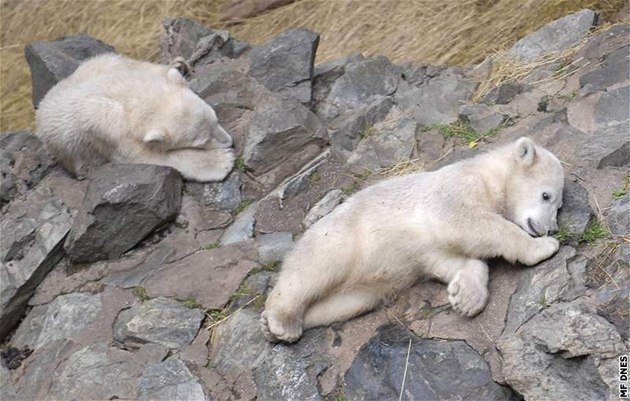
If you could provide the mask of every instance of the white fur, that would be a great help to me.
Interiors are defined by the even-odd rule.
[[[412,285],[423,275],[436,278],[448,284],[449,300],[455,310],[467,316],[473,316],[483,310],[487,301],[488,268],[484,260],[500,256],[510,261],[533,265],[553,255],[560,248],[557,239],[545,235],[556,230],[556,213],[561,204],[563,185],[563,172],[559,161],[549,152],[525,137],[514,143],[467,160],[430,172],[389,179],[359,192],[309,229],[285,260],[276,285],[266,301],[266,308],[261,317],[263,331],[271,341],[295,342],[305,329],[351,318],[372,309],[385,299]],[[549,201],[542,198],[543,192],[548,193]],[[537,231],[532,232],[528,219]]]
[[[186,178],[199,181],[222,180],[233,167],[232,138],[220,125],[213,109],[189,88],[180,71],[187,68],[184,61],[179,59],[171,66],[162,65],[133,60],[114,54],[105,54],[89,60],[80,65],[74,73],[60,82],[48,92],[40,104],[36,114],[37,124],[37,133],[62,165],[75,174],[82,175],[89,166],[110,161],[125,163],[148,163],[171,166],[180,171]]]

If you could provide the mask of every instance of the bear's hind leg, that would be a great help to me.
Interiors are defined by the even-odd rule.
[[[450,281],[447,288],[449,301],[454,309],[462,315],[471,317],[476,315],[484,309],[488,299],[488,268],[487,264],[480,260],[474,259],[468,259],[462,268],[458,270]]]
[[[327,325],[335,322],[348,320],[372,309],[382,301],[383,297],[372,289],[363,287],[344,290],[338,293],[333,293],[311,305],[306,311],[304,319],[304,329]]]

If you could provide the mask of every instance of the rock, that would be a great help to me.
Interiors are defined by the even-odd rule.
[[[31,43],[25,47],[25,56],[31,70],[33,107],[37,108],[39,103],[50,89],[61,80],[72,74],[82,61],[104,53],[115,52],[115,48],[85,34],[65,37],[52,41]]]
[[[314,224],[323,217],[333,211],[335,207],[343,201],[344,195],[343,191],[339,189],[335,189],[330,191],[317,203],[312,207],[306,216],[302,221],[302,226],[306,229]]]
[[[543,27],[519,40],[508,52],[508,55],[512,56],[522,61],[532,61],[544,55],[565,50],[576,44],[587,35],[592,26],[597,23],[597,14],[590,10],[586,9],[576,13],[571,14],[549,23]]]
[[[415,121],[420,125],[446,124],[457,120],[457,109],[471,98],[477,84],[471,79],[465,77],[462,69],[458,67],[453,67],[442,70],[437,76],[425,81],[419,86],[401,86],[395,96],[398,106],[405,111],[409,109]]]
[[[142,375],[139,385],[139,393],[138,400],[170,401],[173,400],[205,401],[206,399],[202,386],[198,378],[194,376],[182,361],[175,357],[171,357],[163,361],[157,363],[146,368]]]
[[[310,103],[312,95],[311,83],[313,74],[313,66],[315,55],[319,41],[319,35],[305,29],[291,29],[275,37],[268,42],[255,48],[251,54],[251,63],[248,74],[256,79],[272,91],[293,97],[302,103],[306,104]]]
[[[621,262],[617,271],[612,278],[598,288],[596,292],[597,313],[613,324],[621,335],[626,341],[630,336],[630,313],[628,309],[628,298],[630,295],[630,272],[627,262]],[[606,267],[607,271],[611,267]]]
[[[598,68],[584,74],[579,79],[580,87],[588,91],[605,90],[613,85],[623,82],[630,79],[630,60],[627,47],[623,47],[606,56],[601,66]]]
[[[205,204],[216,210],[233,210],[238,207],[242,200],[241,193],[241,173],[232,172],[223,182],[203,184],[203,199]]]
[[[257,256],[250,244],[242,243],[241,244],[223,245],[219,248],[201,251],[164,266],[156,273],[143,283],[150,297],[159,296],[175,297],[179,299],[194,299],[206,308],[215,309],[222,309],[228,302],[250,270],[258,266],[253,260]]]
[[[19,348],[28,347],[32,349],[36,349],[62,339],[71,339],[93,323],[100,313],[102,306],[100,295],[94,295],[86,293],[73,293],[59,296],[48,304],[34,307],[17,329],[11,340],[11,344]]]
[[[162,62],[166,64],[170,63],[175,57],[184,57],[192,65],[196,64],[200,62],[209,63],[219,58],[224,57],[232,58],[237,57],[250,46],[244,42],[240,42],[230,37],[227,31],[211,29],[201,25],[189,19],[180,17],[174,18],[167,17],[163,21],[164,32],[160,41],[160,57]]]
[[[257,248],[258,256],[258,261],[263,264],[271,262],[275,262],[283,260],[286,254],[287,254],[294,248],[293,234],[289,232],[276,232],[272,233],[259,235]]]
[[[514,98],[525,90],[525,88],[523,84],[516,82],[508,82],[494,88],[484,96],[481,100],[481,102],[491,106],[494,105],[501,105],[510,103]]]
[[[24,199],[15,200],[10,203],[0,222],[0,289],[0,338],[4,338],[20,319],[34,290],[63,256],[63,242],[71,227],[72,217],[63,203],[53,196],[50,190],[43,188],[37,188],[27,194]]]
[[[123,311],[119,315],[114,324],[114,339],[119,342],[129,347],[136,348],[145,343],[155,343],[173,349],[180,349],[193,341],[204,317],[204,313],[198,309],[189,309],[180,302],[175,300],[159,297],[135,305],[131,308]]]
[[[52,384],[46,396],[46,400],[95,399],[102,400],[127,399],[138,399],[138,386],[140,378],[147,365],[157,363],[167,355],[167,350],[157,345],[148,345],[133,353],[126,351],[101,343],[97,343],[83,348],[73,354],[54,370]]]
[[[356,61],[345,65],[343,74],[334,81],[326,98],[321,101],[325,103],[320,106],[320,115],[327,119],[331,119],[347,111],[361,107],[372,102],[380,97],[392,95],[397,90],[400,73],[396,67],[384,56],[377,57]]]
[[[627,235],[630,230],[630,195],[626,195],[613,202],[609,209],[607,221],[609,227],[612,234],[623,236],[623,235]]]
[[[517,289],[510,299],[505,334],[515,331],[524,323],[543,310],[555,303],[563,301],[571,301],[586,292],[584,278],[587,262],[586,258],[576,255],[575,249],[564,245],[555,256],[533,268],[527,270],[521,275]]]
[[[366,344],[362,346],[350,369],[346,372],[344,394],[348,400],[398,400],[406,370],[406,378],[403,393],[406,399],[429,400],[478,399],[491,400],[514,400],[519,399],[511,391],[493,382],[488,365],[479,354],[462,341],[448,341],[418,338],[398,327],[389,326],[379,329],[379,333]]]
[[[625,348],[618,333],[611,324],[601,317],[596,315],[589,304],[581,300],[571,302],[555,304],[522,325],[515,334],[502,336],[498,344],[504,358],[504,372],[508,383],[526,399],[560,399],[583,400],[606,399],[608,388],[600,376],[596,367],[595,358],[609,358],[621,354]]]
[[[258,202],[249,206],[239,214],[231,225],[227,227],[220,239],[220,243],[224,245],[245,241],[252,237],[254,232],[255,216],[258,204]]]
[[[240,372],[244,370],[256,368],[263,361],[267,358],[273,348],[273,344],[269,343],[260,333],[260,314],[250,309],[239,309],[231,315],[229,319],[216,327],[213,336],[211,359],[218,370],[224,374],[231,372]]]
[[[460,120],[466,123],[476,132],[481,134],[498,130],[510,117],[498,112],[494,109],[483,104],[476,104],[474,105],[468,105],[461,108],[459,112],[459,120]]]
[[[294,0],[233,0],[229,2],[223,3],[221,10],[225,20],[237,22],[246,18],[252,17],[285,5],[292,3]]]
[[[40,182],[53,162],[51,157],[38,137],[26,131],[13,131],[0,134],[0,172],[2,179],[0,182],[0,202],[3,204],[10,201],[15,197],[19,195],[24,195],[26,191],[32,188]]]
[[[358,53],[353,53],[349,55],[314,66],[312,86],[314,109],[317,115],[324,118],[325,113],[321,111],[326,108],[324,100],[326,99],[334,83],[340,76],[344,74],[347,65],[364,60],[364,57]]]
[[[563,194],[563,205],[559,211],[557,218],[559,229],[566,231],[571,239],[575,241],[579,239],[594,215],[589,203],[589,195],[586,189],[579,184],[569,180],[565,180],[565,184]]]
[[[373,126],[371,130],[365,134],[359,143],[355,151],[348,157],[347,164],[353,173],[361,174],[367,170],[374,172],[384,168],[391,167],[397,163],[409,159],[415,147],[415,136],[417,125],[413,120],[404,117],[394,109],[386,119],[386,120]]]
[[[83,205],[76,218],[65,245],[66,251],[73,262],[78,263],[117,258],[130,249],[152,232],[174,220],[178,214],[181,206],[181,177],[177,171],[171,168],[158,165],[108,164],[98,168],[90,174],[90,182]]]

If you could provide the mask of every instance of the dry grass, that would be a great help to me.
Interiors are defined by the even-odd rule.
[[[166,16],[186,16],[214,28],[228,28],[235,37],[254,43],[260,43],[291,27],[304,27],[322,33],[317,62],[332,59],[351,52],[361,52],[366,55],[383,54],[396,62],[408,61],[444,64],[469,64],[479,62],[487,56],[510,46],[520,37],[565,14],[585,8],[602,10],[604,20],[611,20],[628,0],[526,0],[518,2],[508,0],[303,0],[244,21],[240,24],[227,27],[218,12],[225,0],[0,0],[0,130],[33,128],[33,112],[30,100],[30,74],[23,56],[23,47],[33,40],[49,40],[62,36],[85,32],[116,47],[123,54],[142,59],[156,59],[162,18]]]

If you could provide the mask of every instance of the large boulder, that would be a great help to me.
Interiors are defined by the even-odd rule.
[[[47,42],[34,42],[25,47],[25,56],[31,70],[32,82],[32,97],[33,105],[36,109],[39,103],[50,89],[60,81],[73,73],[82,61],[104,53],[115,52],[115,48],[85,34],[74,35]]]
[[[65,245],[68,254],[72,261],[78,263],[93,262],[99,260],[117,258],[130,249],[152,232],[174,220],[178,214],[181,206],[181,194],[182,180],[178,172],[170,167],[152,165],[108,164],[100,167],[90,174],[90,184],[87,190],[82,208],[78,213]]]

